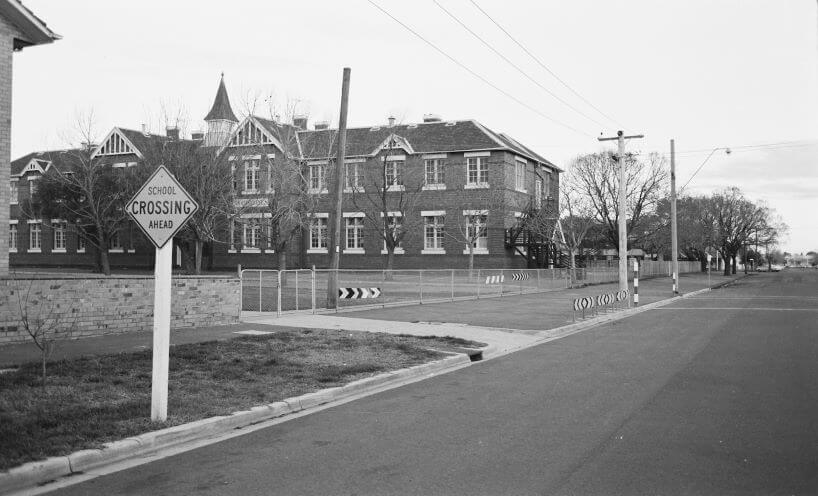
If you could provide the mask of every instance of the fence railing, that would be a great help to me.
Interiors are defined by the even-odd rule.
[[[338,288],[343,288],[346,297],[337,299],[336,311],[345,309],[474,299],[559,290],[577,285],[610,283],[618,281],[618,268],[585,269],[482,269],[352,270],[338,269]],[[243,269],[241,273],[242,311],[276,312],[305,311],[315,312],[328,310],[327,282],[330,269],[265,270],[261,269]],[[671,275],[671,269],[655,264],[670,266],[670,262],[650,262],[640,266],[640,277]],[[680,262],[680,273],[691,271],[689,266],[689,262]],[[629,267],[629,279],[633,276]]]

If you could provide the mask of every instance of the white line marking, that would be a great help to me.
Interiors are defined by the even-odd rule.
[[[657,309],[664,310],[730,310],[753,311],[797,311],[818,312],[818,309],[806,308],[781,308],[759,307],[663,307]]]
[[[235,334],[252,335],[267,335],[275,333],[274,331],[267,331],[249,330],[245,330],[243,331],[234,331]]]

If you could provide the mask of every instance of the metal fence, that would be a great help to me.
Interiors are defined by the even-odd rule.
[[[610,283],[618,280],[618,267],[587,269],[512,269],[370,270],[338,270],[338,288],[349,288],[352,298],[338,298],[336,310],[355,308],[486,298],[558,290],[578,285]],[[322,311],[327,310],[327,286],[330,269],[271,270],[246,269],[241,271],[242,310],[267,312]],[[640,267],[640,277],[671,275],[670,262],[645,262]],[[685,273],[695,264],[696,270],[700,270],[696,262],[680,262],[680,272]],[[370,288],[377,288],[378,297],[371,297]],[[629,279],[632,273],[629,266]]]

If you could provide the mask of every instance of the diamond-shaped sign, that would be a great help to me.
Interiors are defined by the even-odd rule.
[[[162,248],[184,225],[191,216],[198,210],[199,206],[169,171],[161,164],[126,206],[126,210],[157,248]]]

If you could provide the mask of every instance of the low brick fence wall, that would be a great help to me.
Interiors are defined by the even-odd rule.
[[[154,278],[148,276],[78,277],[19,277],[0,280],[0,344],[26,341],[30,339],[22,323],[23,315],[27,313],[30,321],[41,320],[44,328],[56,329],[58,339],[63,339],[152,330],[153,312]],[[240,281],[237,277],[214,276],[173,276],[171,328],[233,324],[238,322],[240,305]]]

